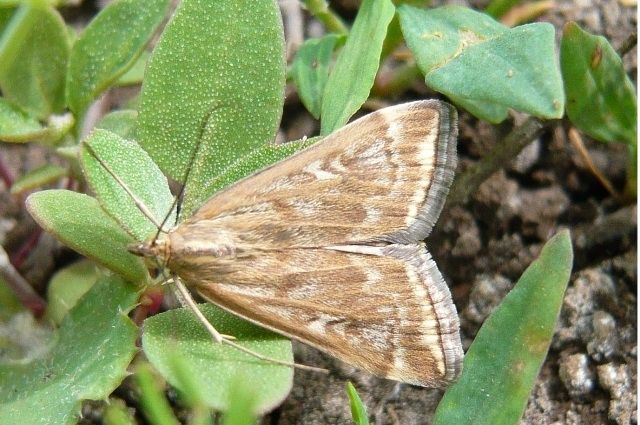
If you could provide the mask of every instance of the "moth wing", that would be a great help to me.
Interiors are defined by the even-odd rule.
[[[331,249],[296,249],[269,252],[237,259],[227,264],[198,263],[178,273],[208,300],[233,313],[259,325],[306,343],[376,375],[422,386],[441,387],[455,379],[461,371],[463,354],[460,340],[458,317],[448,289],[434,262],[422,244],[365,247],[366,253],[357,252],[363,248],[350,246]],[[215,276],[209,281],[206,276]]]
[[[232,232],[255,236],[255,240],[274,246],[278,244],[296,247],[307,247],[369,242],[414,243],[427,237],[439,215],[454,174],[456,163],[457,114],[454,108],[446,103],[430,100],[403,104],[379,110],[355,121],[288,159],[240,181],[213,197],[180,227],[189,232],[210,229],[212,222]]]

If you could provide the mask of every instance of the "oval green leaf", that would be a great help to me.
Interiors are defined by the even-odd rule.
[[[96,129],[81,145],[81,164],[87,180],[104,210],[110,215],[131,235],[138,241],[143,241],[157,232],[158,228],[141,210],[137,203],[138,201],[154,219],[156,224],[162,223],[170,212],[174,198],[170,191],[166,178],[145,151],[135,142],[124,139],[106,130]],[[175,215],[171,215],[166,222],[169,228],[175,224]],[[127,187],[130,193],[125,190],[123,184]],[[115,180],[114,175],[120,180]]]
[[[449,96],[452,100],[478,117],[494,123],[502,121],[510,108],[544,118],[560,118],[564,112],[564,94],[561,77],[555,54],[554,28],[550,24],[536,23],[509,29],[481,13],[457,6],[448,6],[427,10],[418,9],[404,4],[399,9],[401,26],[409,47],[414,54],[427,84],[435,90]]]
[[[347,394],[349,398],[350,405],[352,417],[355,425],[369,425],[368,417],[366,409],[356,389],[351,382],[347,382],[346,387]]]
[[[239,180],[252,174],[277,162],[285,159],[297,152],[311,145],[321,138],[310,138],[308,139],[295,141],[277,145],[273,144],[268,144],[261,146],[240,158],[221,172],[216,178],[211,180],[204,189],[206,191],[210,193],[214,193],[234,183]]]
[[[46,133],[46,129],[33,117],[28,114],[8,100],[4,98],[0,97],[0,141],[14,143],[21,143],[33,141],[41,137]]]
[[[134,64],[122,75],[118,79],[115,83],[116,86],[128,86],[132,85],[141,84],[143,80],[147,64],[151,56],[150,52],[144,50],[141,54],[136,60]]]
[[[322,97],[321,134],[326,135],[343,126],[355,112],[357,112],[368,97],[372,87],[379,67],[380,57],[389,24],[395,13],[395,8],[390,0],[365,0],[359,10],[344,47],[339,56],[330,74]]]
[[[213,179],[240,156],[273,139],[282,113],[285,71],[283,31],[277,3],[273,0],[260,1],[246,0],[184,0],[164,32],[147,67],[141,98],[138,136],[140,143],[164,172],[177,181],[184,182],[187,169],[191,169],[184,196],[183,211],[188,218],[192,211],[212,194],[202,190],[208,181]]]
[[[68,173],[67,169],[53,164],[46,164],[31,171],[17,179],[11,187],[10,192],[12,194],[18,194],[41,187],[56,181],[62,177],[67,175]]]
[[[91,261],[86,259],[82,259],[57,271],[50,280],[47,289],[47,298],[48,302],[47,309],[45,314],[48,319],[59,325],[65,316],[76,304],[81,298],[96,282],[99,277],[99,272],[95,264]]]
[[[33,424],[48,425],[75,424],[80,414],[81,401],[88,399],[96,400],[105,399],[121,382],[128,375],[127,368],[137,350],[136,346],[137,328],[126,315],[136,303],[138,295],[135,288],[117,277],[101,278],[72,310],[63,321],[55,344],[44,357],[25,364],[0,365],[2,380],[0,387],[0,424]]]
[[[139,389],[139,396],[140,410],[151,425],[180,425],[172,410],[172,408],[164,393],[164,383],[155,374],[150,364],[146,362],[141,362],[137,364],[135,375],[135,379]]]
[[[57,113],[63,111],[65,100],[64,86],[70,47],[65,23],[57,11],[49,6],[20,6],[0,38],[0,88],[4,96],[38,119],[44,119],[53,113]]]
[[[191,311],[187,309],[178,309],[157,315],[145,320],[142,343],[144,351],[149,360],[171,384],[183,391],[189,390],[198,392],[190,396],[203,401],[209,406],[219,411],[227,411],[229,407],[229,396],[237,378],[242,377],[251,380],[256,397],[255,404],[258,413],[263,413],[272,409],[282,402],[291,389],[293,377],[293,368],[266,362],[231,347],[213,342],[210,336]],[[287,339],[229,314],[210,304],[201,304],[200,308],[207,318],[220,333],[236,337],[234,342],[268,357],[287,362],[293,362],[291,342]]]
[[[101,209],[97,200],[86,195],[66,190],[48,190],[34,193],[27,198],[26,205],[29,212],[39,225],[52,234],[69,247],[101,264],[133,282],[140,282],[144,280],[147,273],[141,259],[127,252],[127,246],[135,241],[109,216]]]
[[[601,36],[594,36],[583,30],[574,22],[565,25],[561,45],[561,64],[567,98],[567,116],[579,129],[597,140],[605,142],[622,142],[632,146],[637,145],[637,108],[636,89],[626,73],[621,59],[605,38]]]
[[[96,124],[96,128],[107,130],[123,138],[131,140],[135,140],[135,136],[137,123],[138,114],[136,110],[124,109],[113,111],[107,114]]]
[[[164,17],[168,6],[168,0],[117,0],[112,2],[99,13],[86,28],[72,47],[66,84],[67,100],[69,107],[77,117],[81,117],[90,103],[130,68],[143,51],[147,43]]]
[[[322,98],[329,74],[329,68],[333,54],[334,49],[338,41],[346,38],[342,35],[333,34],[329,34],[322,37],[313,39],[306,40],[297,51],[292,63],[289,74],[296,86],[299,95],[304,105],[311,114],[318,120],[320,116],[322,103]]]
[[[257,423],[257,418],[255,412],[256,389],[252,385],[251,377],[246,376],[241,378],[239,376],[232,385],[230,389],[229,402],[229,408],[223,418],[222,425],[253,425]]]
[[[524,411],[531,390],[547,353],[554,331],[573,264],[573,254],[569,232],[563,230],[546,243],[538,258],[527,269],[511,291],[483,325],[465,356],[463,373],[460,379],[448,389],[437,409],[434,424],[514,425],[518,423]]]

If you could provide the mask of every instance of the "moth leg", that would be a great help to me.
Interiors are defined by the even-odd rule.
[[[226,339],[234,339],[236,338],[220,334],[206,318],[200,310],[187,289],[179,278],[174,278],[175,288],[177,289],[176,294],[181,303],[192,311],[214,340],[217,343],[221,343]]]
[[[268,357],[242,346],[234,342],[235,337],[227,335],[221,334],[217,331],[200,310],[187,289],[179,278],[175,277],[174,282],[177,290],[176,295],[180,301],[182,303],[193,312],[211,336],[216,343],[223,343],[259,359],[267,362],[300,369],[326,373],[329,373],[326,369],[288,362]]]

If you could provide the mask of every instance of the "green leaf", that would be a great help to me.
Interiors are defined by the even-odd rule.
[[[5,280],[0,276],[0,323],[5,322],[11,319],[17,313],[25,311],[25,307],[20,303],[14,292],[9,286]]]
[[[230,387],[229,398],[229,408],[224,416],[223,425],[256,425],[255,407],[256,401],[256,390],[252,385],[252,378],[246,375],[241,378],[236,378]]]
[[[336,13],[331,10],[327,0],[302,0],[303,7],[325,27],[327,31],[341,34],[349,32],[348,30],[340,17]]]
[[[334,34],[328,34],[322,37],[306,40],[297,51],[292,63],[290,71],[290,76],[296,85],[300,98],[307,109],[317,120],[320,117],[323,94],[329,74],[329,69],[334,49],[338,41],[343,40],[345,36]]]
[[[485,10],[486,13],[495,18],[499,18],[503,16],[510,10],[521,2],[523,0],[491,0],[487,6]]]
[[[135,110],[126,109],[120,110],[113,111],[107,114],[96,124],[96,128],[108,130],[123,138],[131,140],[135,140],[135,136],[136,130],[138,113]]]
[[[132,408],[131,411],[122,399],[110,399],[107,404],[104,414],[104,425],[135,425],[138,423],[134,418],[134,412]]]
[[[624,70],[622,60],[604,37],[592,35],[580,28],[576,23],[571,22],[565,25],[561,45],[560,59],[567,97],[567,115],[578,128],[597,140],[605,142],[622,142],[633,146],[637,145],[637,102],[634,85]]]
[[[57,181],[62,177],[67,175],[68,173],[67,169],[53,164],[46,164],[31,171],[17,179],[11,187],[10,192],[12,194],[19,194],[27,191],[32,190]]]
[[[94,263],[86,259],[82,259],[57,271],[51,279],[47,288],[47,297],[48,303],[45,315],[58,326],[71,308],[72,309],[85,293],[88,292],[98,279],[99,275],[98,271]]]
[[[355,388],[351,382],[347,382],[346,387],[347,394],[349,398],[351,411],[353,420],[356,425],[369,425],[368,415],[367,414],[366,409],[361,400]]]
[[[0,35],[4,32],[8,25],[12,17],[16,10],[13,6],[17,6],[18,0],[14,0],[17,4],[12,4],[7,2],[7,0],[0,0]]]
[[[315,143],[320,138],[309,138],[311,139],[300,140],[277,145],[273,144],[267,144],[260,147],[242,157],[225,169],[214,179],[210,180],[208,184],[204,189],[207,193],[214,193],[231,185],[242,178],[246,177],[266,167],[289,157],[293,154]]]
[[[26,205],[29,212],[42,228],[53,234],[62,242],[71,248],[121,275],[132,282],[140,282],[144,280],[147,273],[142,260],[126,251],[127,245],[134,241],[115,221],[100,208],[97,200],[86,195],[64,190],[47,190],[34,193],[27,198]]]
[[[561,231],[544,246],[537,260],[528,267],[515,286],[492,315],[486,320],[465,356],[463,373],[459,381],[449,388],[437,409],[434,424],[517,424],[522,416],[530,393],[548,350],[572,268],[573,254],[569,232]]]
[[[124,139],[106,130],[97,129],[82,143],[80,159],[83,171],[88,182],[104,210],[111,216],[131,235],[138,241],[143,241],[156,233],[158,229],[141,210],[129,193],[124,190],[123,183],[154,218],[156,223],[160,224],[170,212],[174,198],[170,191],[166,178],[145,151],[135,142]],[[166,222],[170,228],[175,222],[175,216],[171,215]],[[111,173],[118,177],[120,182],[115,179]],[[107,172],[106,165],[111,172]]]
[[[250,380],[256,396],[255,405],[258,413],[263,413],[272,409],[283,401],[291,389],[293,376],[292,368],[263,361],[229,346],[214,343],[208,333],[189,309],[177,309],[151,317],[144,322],[143,349],[149,360],[171,384],[183,392],[189,391],[191,397],[196,397],[217,411],[227,411],[229,407],[229,395],[236,379],[244,377]],[[290,341],[285,338],[231,315],[212,305],[202,304],[200,308],[207,318],[220,333],[236,337],[235,342],[268,357],[287,362],[294,361]]]
[[[5,98],[0,97],[0,141],[6,142],[17,143],[29,142],[39,138],[46,133],[46,129],[34,118]]]
[[[184,182],[187,170],[191,169],[184,196],[183,211],[187,218],[195,208],[212,194],[202,190],[209,180],[213,179],[240,156],[273,139],[278,126],[283,104],[285,67],[282,25],[276,1],[230,0],[184,0],[166,28],[147,68],[141,99],[139,126],[140,143],[164,172],[177,181]]]
[[[150,423],[156,425],[178,425],[180,424],[173,412],[158,381],[154,375],[149,363],[141,363],[136,369],[135,377],[140,390],[140,398],[141,410]]]
[[[143,80],[147,64],[151,56],[150,52],[144,50],[131,67],[121,76],[118,79],[115,83],[115,85],[120,86],[128,86],[132,85],[141,84]]]
[[[493,123],[499,122],[506,118],[508,109],[512,108],[542,118],[560,118],[563,114],[565,100],[560,73],[555,54],[554,28],[550,24],[540,23],[525,25],[510,29],[481,13],[457,6],[448,6],[427,10],[418,9],[407,5],[399,6],[401,26],[409,47],[415,55],[419,67],[424,74],[426,83],[435,90],[449,96],[452,100],[478,117]]]
[[[344,47],[338,58],[334,67],[330,74],[322,97],[321,134],[326,135],[343,126],[355,112],[357,112],[368,97],[372,87],[378,70],[380,58],[387,28],[395,13],[395,8],[390,0],[364,0],[359,10]]]
[[[73,46],[69,61],[69,71],[66,82],[67,100],[70,108],[78,118],[83,116],[88,105],[131,67],[143,51],[147,43],[164,17],[168,6],[168,0],[115,0],[103,9],[88,25]]]
[[[53,425],[74,424],[79,416],[81,400],[90,399],[94,400],[103,399],[117,387],[127,374],[127,368],[136,351],[137,328],[125,315],[136,304],[137,296],[135,288],[116,277],[101,278],[62,322],[56,343],[45,356],[25,364],[0,365],[2,380],[0,387],[0,423]]]
[[[4,96],[35,117],[43,119],[54,113],[61,112],[65,106],[64,86],[68,56],[70,50],[66,27],[62,18],[55,9],[48,7],[24,5],[14,15],[0,39],[0,88]]]

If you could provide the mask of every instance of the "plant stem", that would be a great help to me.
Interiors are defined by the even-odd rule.
[[[330,9],[326,0],[303,0],[303,2],[310,13],[314,16],[326,27],[328,31],[340,34],[348,34],[348,29],[347,27],[338,15],[337,15]]]
[[[544,121],[534,117],[529,117],[522,125],[512,130],[510,134],[497,143],[495,147],[478,162],[473,166],[467,170],[455,180],[447,200],[446,208],[466,203],[468,199],[486,179],[499,169],[503,167],[505,163],[518,155],[520,151],[536,138],[552,121]]]
[[[37,227],[20,246],[17,250],[10,258],[10,262],[17,268],[21,268],[24,262],[29,254],[34,248],[38,242],[42,234],[42,229]]]
[[[10,171],[3,160],[1,156],[0,157],[0,180],[2,180],[4,184],[7,189],[10,189],[13,184],[14,180],[14,179]]]
[[[37,317],[41,316],[46,307],[46,303],[33,289],[29,283],[25,280],[11,263],[5,250],[0,245],[0,278],[6,281],[6,282],[23,306],[28,309]]]
[[[633,31],[625,40],[622,45],[618,50],[618,54],[622,57],[637,45],[637,32]]]

